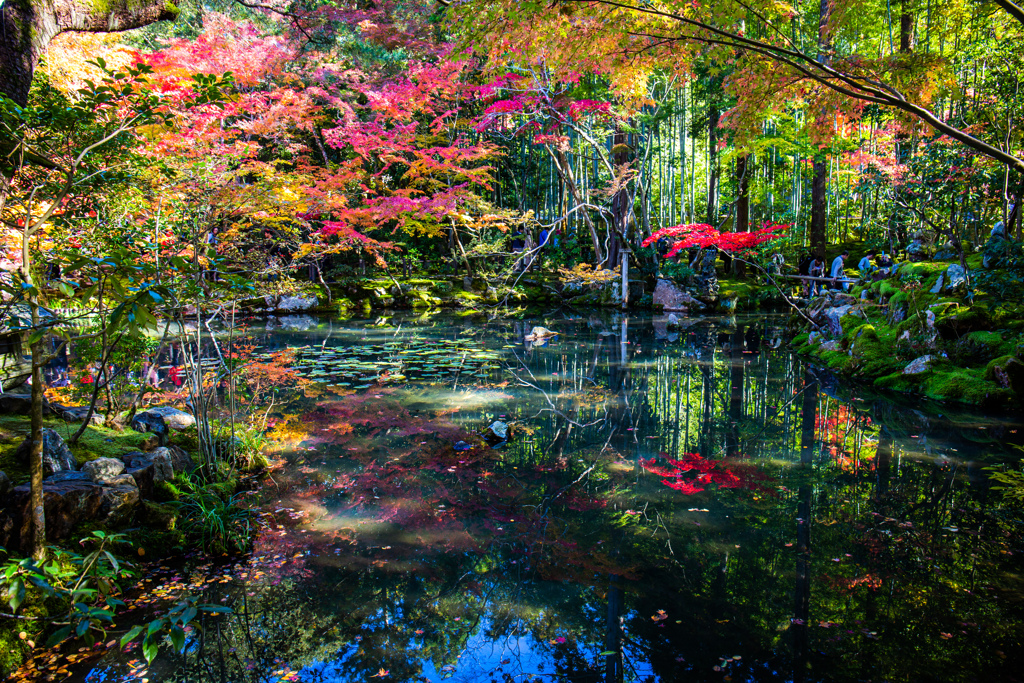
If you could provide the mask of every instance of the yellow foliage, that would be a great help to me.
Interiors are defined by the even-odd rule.
[[[578,283],[583,285],[602,284],[614,281],[620,278],[620,268],[617,267],[613,270],[604,269],[596,271],[590,263],[584,263],[578,265],[571,269],[558,268],[561,281],[565,283]]]
[[[43,68],[53,86],[65,94],[69,95],[84,87],[86,79],[97,83],[103,75],[99,68],[85,63],[102,57],[108,68],[115,71],[129,66],[136,60],[136,52],[117,43],[119,36],[115,34],[67,32],[59,35],[51,41],[42,60]]]

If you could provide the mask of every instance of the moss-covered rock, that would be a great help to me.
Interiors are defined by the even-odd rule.
[[[943,339],[955,339],[976,331],[992,330],[992,319],[987,307],[977,305],[967,309],[958,309],[953,312],[944,314],[936,319],[935,327]]]
[[[1009,389],[1017,393],[1024,392],[1024,363],[1014,356],[1006,355],[990,361],[985,369],[984,378],[1003,388]]]

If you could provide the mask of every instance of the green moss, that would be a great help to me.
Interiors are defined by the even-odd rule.
[[[140,449],[143,443],[149,436],[129,429],[119,431],[99,426],[89,426],[77,444],[68,446],[80,465],[99,457],[108,457],[117,458],[125,453]],[[14,455],[18,447],[30,432],[31,426],[28,416],[7,415],[0,417],[0,470],[5,471],[15,484],[26,483],[29,477],[28,467],[17,462]],[[45,419],[43,427],[55,429],[65,440],[70,438],[80,426],[76,423],[66,423],[61,420]]]
[[[945,314],[936,318],[936,328],[944,339],[958,338],[974,331],[992,330],[992,318],[986,306],[976,305],[968,309],[959,309],[954,312]]]
[[[977,405],[990,404],[1011,399],[1013,393],[983,378],[983,371],[975,369],[951,368],[931,371],[924,387],[924,392],[927,396],[942,400],[952,400]]]
[[[1001,387],[1008,383],[1008,388],[1017,393],[1024,391],[1024,364],[1016,357],[1012,355],[1004,355],[989,362],[984,371],[984,378],[989,381]]]
[[[846,370],[853,362],[853,357],[846,353],[841,351],[822,351],[819,355],[822,361],[826,363],[831,368],[840,372]]]
[[[1003,337],[999,332],[983,331],[975,331],[967,334],[965,337],[973,343],[988,347],[992,353],[999,355],[1005,355],[1013,350],[1013,344],[1005,342]]]
[[[900,289],[892,284],[888,281],[880,281],[878,293],[882,300],[886,300],[895,295],[900,293]]]

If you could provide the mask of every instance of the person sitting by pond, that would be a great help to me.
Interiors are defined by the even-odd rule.
[[[846,278],[844,268],[845,260],[849,255],[849,250],[845,250],[833,260],[830,271],[830,276],[833,280],[834,285],[836,280],[837,280]],[[842,287],[843,291],[848,291],[849,287],[849,282],[843,282]]]
[[[876,250],[869,250],[865,256],[858,262],[858,269],[862,278],[867,279],[875,269],[872,259],[876,254]]]

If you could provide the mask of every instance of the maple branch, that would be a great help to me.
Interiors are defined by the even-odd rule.
[[[940,133],[948,136],[1024,174],[1024,160],[1006,152],[943,121],[925,107],[912,103],[899,91],[876,80],[843,72],[803,52],[749,38],[717,27],[703,21],[651,7],[646,8],[612,0],[565,0],[569,2],[592,2],[649,15],[673,20],[685,25],[711,33],[718,38],[687,34],[679,36],[678,41],[690,40],[758,53],[778,62],[791,66],[815,81],[835,91],[853,98],[895,108],[918,118]],[[666,36],[629,31],[629,35],[666,40]],[[996,0],[1001,3],[1014,4],[1008,0]],[[849,86],[838,85],[834,80]]]
[[[994,0],[995,3],[1008,13],[1021,24],[1024,25],[1024,8],[1018,5],[1011,0]]]

